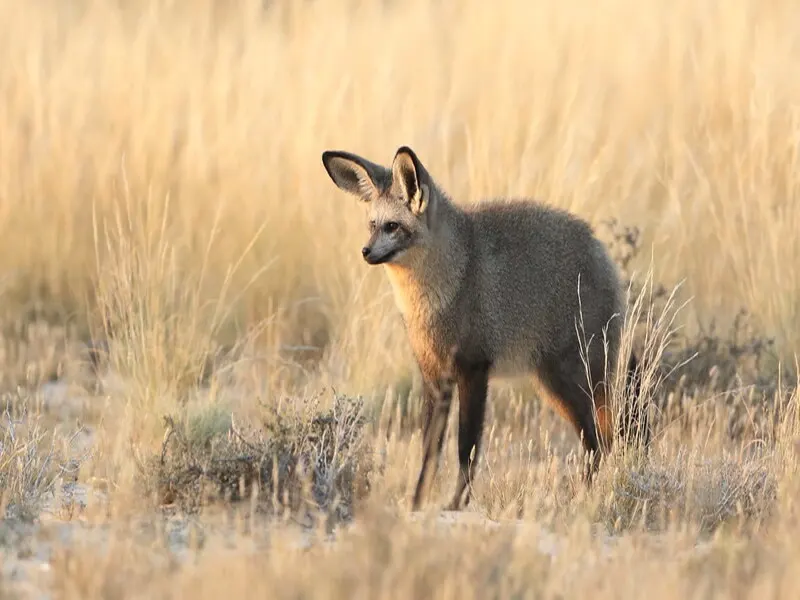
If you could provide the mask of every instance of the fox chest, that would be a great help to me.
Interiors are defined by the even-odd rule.
[[[403,318],[410,345],[423,372],[438,372],[445,368],[449,349],[456,343],[453,324],[444,308],[440,298],[435,295],[412,286],[393,285],[394,301]]]
[[[449,356],[448,350],[456,345],[454,340],[447,328],[441,327],[435,320],[415,318],[412,314],[411,318],[404,319],[409,343],[422,373],[427,376],[436,378],[441,377],[448,368]]]
[[[386,270],[393,293],[395,304],[407,325],[426,320],[435,310],[430,301],[431,291],[421,284],[413,277],[402,270],[388,265]]]

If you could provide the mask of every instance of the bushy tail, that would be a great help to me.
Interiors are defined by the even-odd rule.
[[[636,446],[640,444],[646,450],[650,445],[652,433],[647,407],[641,395],[642,375],[641,366],[634,353],[631,352],[627,367],[625,391],[625,397],[627,401],[623,409],[623,414],[619,424],[618,435],[628,446]]]

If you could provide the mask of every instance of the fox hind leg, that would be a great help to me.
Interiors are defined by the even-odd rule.
[[[556,410],[570,422],[582,440],[584,449],[590,456],[589,466],[584,472],[584,478],[588,485],[599,466],[603,449],[598,432],[598,424],[595,419],[594,400],[588,389],[588,383],[582,363],[575,360],[551,360],[540,369],[539,375],[548,392]],[[605,404],[605,397],[603,394],[604,418],[609,416]],[[601,423],[604,435],[607,425]]]

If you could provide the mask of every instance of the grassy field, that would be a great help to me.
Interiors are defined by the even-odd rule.
[[[12,597],[95,598],[250,597],[435,598],[794,598],[800,591],[796,529],[800,523],[800,399],[796,390],[800,344],[800,183],[800,10],[789,0],[551,2],[454,0],[169,0],[0,0],[0,406],[1,591]],[[572,210],[591,222],[610,246],[631,286],[628,342],[653,365],[646,387],[657,430],[648,458],[615,451],[589,491],[580,483],[577,438],[525,381],[494,381],[475,500],[466,514],[439,513],[455,482],[456,442],[450,434],[428,512],[408,512],[420,459],[418,377],[386,277],[359,256],[368,233],[358,203],[334,188],[320,161],[323,149],[346,149],[387,164],[399,145],[410,145],[456,202],[467,204],[488,196],[525,196]]]

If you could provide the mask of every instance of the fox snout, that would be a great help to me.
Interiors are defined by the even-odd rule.
[[[397,254],[397,250],[391,250],[382,252],[374,250],[370,245],[362,247],[362,256],[367,263],[371,265],[376,265],[388,262]]]
[[[362,256],[367,263],[371,264],[374,259],[372,256],[371,249],[369,246],[364,246],[361,251],[362,252]]]

